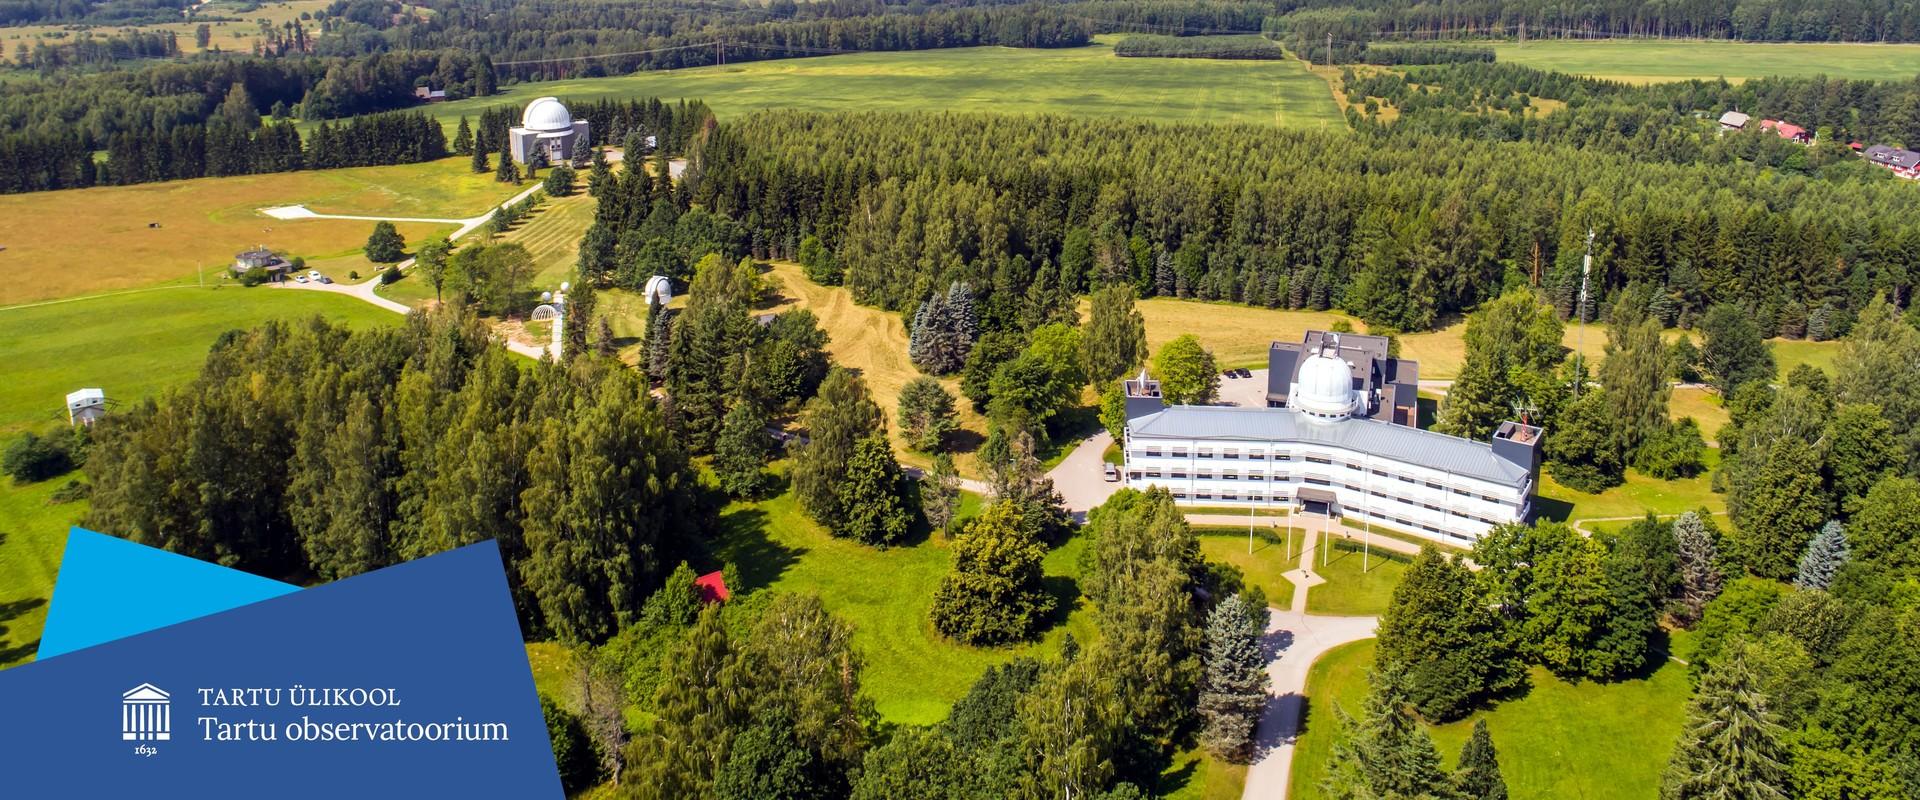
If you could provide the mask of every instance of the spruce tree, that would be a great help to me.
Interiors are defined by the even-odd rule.
[[[1511,418],[1513,405],[1523,399],[1544,406],[1544,397],[1524,397],[1528,375],[1536,379],[1550,376],[1563,359],[1562,324],[1552,309],[1529,291],[1511,291],[1487,303],[1468,317],[1465,339],[1465,360],[1458,379],[1449,391],[1441,407],[1435,430],[1477,440],[1486,439],[1501,421]]]
[[[471,154],[470,165],[471,172],[475,174],[484,174],[492,170],[492,168],[489,163],[487,152],[477,147],[474,147]]]
[[[1829,520],[1809,543],[1799,562],[1797,572],[1793,582],[1795,586],[1804,589],[1828,589],[1839,570],[1849,561],[1851,553],[1844,527],[1838,520]]]
[[[671,369],[672,351],[672,332],[677,311],[650,302],[647,322],[642,365],[649,378],[656,382],[663,382]]]
[[[1244,762],[1250,754],[1257,721],[1266,704],[1267,677],[1260,642],[1265,626],[1266,610],[1253,608],[1237,592],[1220,603],[1208,616],[1206,626],[1205,672],[1197,706],[1202,726],[1198,739],[1211,753],[1236,763]]]
[[[1447,797],[1450,792],[1449,780],[1441,766],[1440,754],[1431,739],[1409,711],[1403,676],[1391,667],[1375,670],[1370,677],[1371,689],[1363,705],[1361,718],[1355,721],[1336,705],[1336,735],[1331,752],[1329,771],[1321,789],[1330,796],[1345,798],[1400,798]]]
[[[512,158],[509,142],[503,139],[498,157],[498,164],[495,177],[498,182],[518,184],[520,180],[520,173],[519,168]]]
[[[461,155],[469,155],[475,151],[472,131],[467,117],[463,115],[459,120],[456,132],[451,144],[454,154]]]
[[[734,497],[747,498],[756,496],[766,489],[769,481],[764,467],[774,454],[774,441],[767,431],[771,421],[757,403],[748,398],[742,397],[735,400],[732,407],[723,420],[715,447],[713,467],[723,490]]]
[[[1684,623],[1697,620],[1707,603],[1719,596],[1724,582],[1724,576],[1719,565],[1719,554],[1714,540],[1698,512],[1689,511],[1676,518],[1672,528],[1676,543],[1681,579],[1680,599]]]
[[[954,399],[937,379],[930,376],[921,376],[911,381],[901,390],[897,414],[902,433],[912,448],[924,452],[937,452],[943,449],[945,437],[957,428]]]
[[[1786,764],[1790,755],[1771,703],[1741,648],[1711,666],[1689,704],[1688,718],[1662,779],[1661,800],[1784,800],[1789,797]]]
[[[1506,800],[1508,795],[1495,748],[1490,736],[1485,719],[1476,720],[1469,742],[1462,749],[1454,779],[1454,784],[1462,800]]]

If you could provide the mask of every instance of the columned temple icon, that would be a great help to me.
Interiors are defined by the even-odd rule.
[[[148,683],[144,683],[123,693],[122,707],[123,727],[123,740],[137,741],[170,740],[170,694]]]

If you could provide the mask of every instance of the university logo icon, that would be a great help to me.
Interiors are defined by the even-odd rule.
[[[164,741],[170,739],[170,694],[148,683],[142,684],[123,693],[122,706],[122,739],[132,741]]]

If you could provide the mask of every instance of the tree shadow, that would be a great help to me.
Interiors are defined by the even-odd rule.
[[[1418,428],[1429,429],[1437,420],[1438,400],[1422,397],[1416,399]]]
[[[1082,595],[1076,579],[1066,576],[1046,576],[1042,578],[1043,590],[1055,599],[1054,607],[1040,628],[1042,632],[1064,624],[1070,615],[1078,606]]]
[[[1570,502],[1543,496],[1536,494],[1533,499],[1533,514],[1534,520],[1545,519],[1557,522],[1566,522],[1570,516],[1573,506]]]
[[[9,626],[5,624],[48,605],[45,598],[28,598],[19,600],[0,602],[0,667],[23,661],[35,655],[40,642],[38,638],[15,645],[5,644],[8,638]]]
[[[712,549],[712,556],[720,562],[734,564],[743,586],[734,588],[740,591],[750,591],[774,584],[807,551],[803,548],[794,548],[773,540],[768,533],[769,520],[766,511],[753,507],[741,507],[723,513],[718,522],[719,535]]]
[[[978,432],[963,428],[959,428],[948,433],[945,439],[945,444],[948,452],[955,454],[963,454],[976,452],[985,443],[985,436]]]
[[[1156,782],[1157,796],[1170,796],[1183,790],[1191,783],[1197,772],[1199,758],[1197,755],[1186,760],[1175,768],[1161,774]]]

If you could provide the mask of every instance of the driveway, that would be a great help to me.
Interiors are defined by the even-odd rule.
[[[1248,378],[1230,378],[1221,376],[1219,386],[1219,399],[1221,403],[1235,406],[1261,408],[1266,407],[1266,401],[1268,378],[1268,370],[1264,368],[1251,370],[1252,376]]]
[[[1062,496],[1067,508],[1077,520],[1084,520],[1087,511],[1103,503],[1122,487],[1121,482],[1106,482],[1102,465],[1104,452],[1113,442],[1111,435],[1104,431],[1083,441],[1047,474]]]

